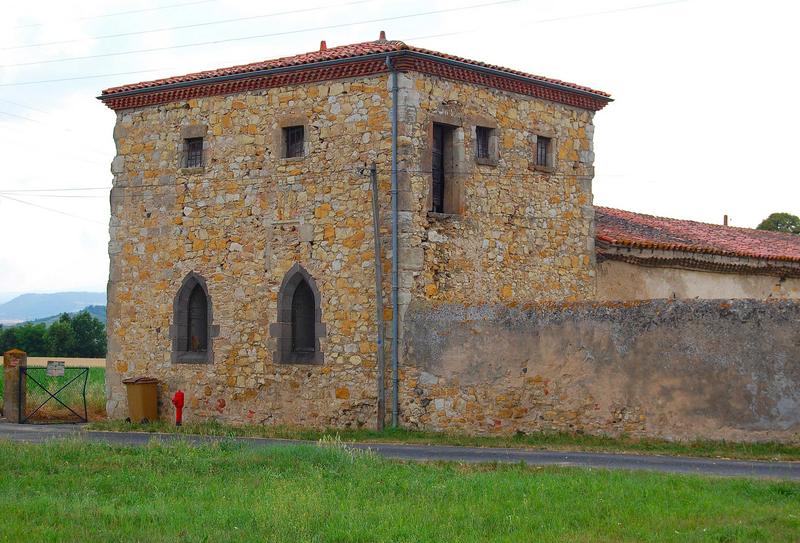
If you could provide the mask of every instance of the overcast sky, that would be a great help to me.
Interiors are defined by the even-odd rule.
[[[615,101],[595,116],[596,175],[594,189],[596,204],[653,214],[720,223],[727,212],[734,226],[752,227],[773,211],[800,213],[800,179],[791,162],[797,155],[800,114],[797,98],[800,9],[794,1],[661,0],[521,0],[514,2],[438,0],[373,1],[317,0],[282,3],[229,0],[44,1],[4,2],[0,33],[0,301],[13,292],[104,291],[108,272],[108,190],[64,190],[110,187],[114,114],[94,98],[104,87],[316,50],[322,38],[331,46],[376,39],[383,28],[390,39],[590,86],[612,93]],[[235,38],[249,38],[204,45],[180,46]],[[62,189],[55,192],[7,192],[33,189]],[[475,9],[430,13],[483,4]]]

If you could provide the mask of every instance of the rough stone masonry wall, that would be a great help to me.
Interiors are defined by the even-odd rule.
[[[401,78],[400,171],[409,170],[400,179],[402,214],[406,233],[400,263],[405,272],[403,286],[409,289],[408,300],[419,298],[471,305],[479,303],[521,303],[539,300],[592,300],[595,286],[594,234],[591,180],[593,175],[593,113],[560,104],[421,74],[410,74]],[[431,214],[431,147],[433,122],[453,126],[456,154],[450,180],[458,185],[457,212],[446,215]],[[476,126],[492,128],[494,138],[488,162],[476,159]],[[550,168],[535,165],[537,136],[550,137],[553,145]]]
[[[162,380],[161,416],[170,416],[169,398],[178,387],[187,393],[187,420],[214,418],[232,422],[276,423],[327,426],[374,423],[375,353],[374,265],[369,180],[356,172],[356,166],[376,161],[385,173],[391,145],[387,76],[198,99],[118,112],[115,134],[118,155],[112,164],[113,175],[108,323],[108,414],[114,418],[128,416],[122,378],[149,375]],[[273,363],[274,342],[268,326],[276,321],[278,289],[285,274],[296,261],[314,277],[322,299],[322,319],[328,330],[322,341],[324,365],[281,365]],[[183,279],[192,271],[205,278],[218,334],[213,340],[213,364],[170,363],[173,301]],[[281,159],[281,126],[300,124],[306,126],[306,158]],[[181,169],[182,137],[205,135],[205,169]],[[383,218],[388,221],[389,175],[381,175]],[[388,272],[383,281],[388,293]]]
[[[125,417],[127,410],[122,379],[149,374],[162,380],[162,416],[171,411],[168,399],[177,387],[187,392],[187,419],[214,418],[228,421],[333,426],[374,424],[375,370],[374,273],[368,179],[355,173],[356,166],[378,162],[383,225],[389,221],[390,92],[387,76],[191,100],[119,112],[114,134],[118,152],[113,169],[108,329],[108,412],[111,417]],[[592,158],[592,113],[538,100],[413,73],[399,74],[401,222],[401,315],[414,296],[469,304],[478,299],[512,304],[534,299],[583,299],[591,297],[594,282],[591,190]],[[322,299],[322,320],[328,331],[321,344],[325,359],[323,366],[274,364],[269,326],[276,321],[278,290],[285,273],[297,261],[314,277]],[[173,298],[189,272],[200,274],[207,285],[218,335],[212,339],[213,364],[170,363]],[[432,122],[457,123],[461,212],[460,216],[430,217],[430,139]],[[281,159],[281,126],[304,124],[307,138],[305,159]],[[477,166],[474,154],[475,125],[495,127],[496,161]],[[204,169],[180,168],[183,138],[205,136]],[[553,138],[555,162],[547,172],[533,167],[536,134]],[[389,233],[384,226],[384,288],[388,303]]]
[[[511,309],[500,306],[467,306],[416,301],[407,310],[403,345],[408,382],[414,386],[403,397],[403,423],[418,428],[504,434],[544,430],[581,431],[596,434],[747,440],[800,440],[800,304],[792,301],[720,300],[655,301],[557,304]]]

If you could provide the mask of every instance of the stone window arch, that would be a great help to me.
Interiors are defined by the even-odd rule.
[[[324,359],[320,346],[320,338],[325,336],[325,326],[321,321],[321,300],[319,291],[314,280],[303,267],[296,263],[286,274],[281,285],[278,297],[277,321],[270,326],[270,334],[276,341],[276,349],[273,354],[274,363],[293,364],[322,364]]]
[[[191,271],[184,279],[173,301],[173,322],[170,328],[170,334],[172,342],[172,363],[213,363],[213,339],[218,333],[219,327],[213,324],[212,304],[204,278]]]

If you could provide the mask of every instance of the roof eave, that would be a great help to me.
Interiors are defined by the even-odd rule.
[[[606,249],[619,249],[632,250],[630,249],[657,251],[671,251],[692,254],[718,256],[724,257],[787,263],[800,264],[800,258],[788,256],[761,255],[751,254],[726,250],[700,247],[690,247],[673,244],[653,243],[628,240],[613,239],[609,237],[598,234],[595,238],[596,246],[599,250]]]
[[[363,55],[339,59],[328,60],[233,74],[216,76],[187,81],[150,86],[132,90],[103,94],[95,98],[102,101],[130,96],[138,95],[237,80],[274,75],[313,68],[320,68],[356,62],[362,62],[382,58],[392,58],[396,57],[419,58],[462,68],[489,75],[511,79],[586,97],[607,102],[613,102],[612,98],[604,93],[595,93],[565,85],[513,73],[494,68],[477,65],[426,53],[406,50],[400,50]]]

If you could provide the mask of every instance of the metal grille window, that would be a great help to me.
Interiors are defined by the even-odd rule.
[[[476,157],[479,159],[490,159],[490,137],[493,129],[479,126],[476,129]]]
[[[202,288],[199,284],[195,286],[190,295],[188,303],[187,334],[188,345],[186,350],[193,352],[204,352],[207,348],[207,341],[208,321],[207,310],[208,306],[206,296]]]
[[[304,128],[302,125],[283,128],[285,149],[286,150],[285,154],[285,158],[300,157],[304,156]]]
[[[433,128],[432,167],[432,207],[431,211],[438,213],[444,213],[445,174],[445,151],[444,147],[445,133],[445,128],[441,125],[435,124]]]
[[[550,161],[551,138],[541,136],[537,136],[536,159],[536,164],[540,166],[551,166]]]
[[[185,162],[185,167],[190,168],[197,168],[203,166],[203,138],[189,138],[185,140],[186,157]]]
[[[301,281],[297,286],[292,299],[291,310],[292,338],[292,351],[302,353],[313,353],[315,350],[315,306],[314,295],[310,287],[306,281]]]

